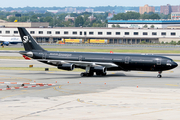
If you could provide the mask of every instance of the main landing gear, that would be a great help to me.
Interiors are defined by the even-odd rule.
[[[163,76],[161,75],[162,73],[162,71],[159,71],[157,77],[160,78]]]
[[[94,72],[96,72],[96,75],[99,76],[106,76],[106,71],[101,71],[103,72],[99,71],[90,70],[90,67],[86,67],[86,72],[81,73],[80,76],[83,77],[89,77],[94,76]]]
[[[80,74],[81,78],[82,77],[88,76],[86,77],[90,76],[93,76],[94,74],[94,72],[92,71],[90,71],[90,66],[87,66],[86,68],[86,72]]]
[[[81,77],[86,77],[84,76],[89,77],[90,77],[94,75],[94,72],[87,73],[85,72],[80,74]]]
[[[106,76],[107,73],[105,72],[106,73],[96,72],[96,75],[99,76]]]
[[[84,72],[79,75],[82,77],[89,77],[94,76],[94,71],[92,71],[88,73],[86,72]],[[96,75],[99,76],[106,76],[107,73],[96,72]]]

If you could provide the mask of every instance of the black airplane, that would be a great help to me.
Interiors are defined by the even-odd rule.
[[[79,74],[82,76],[80,77],[87,76],[93,76],[95,72],[97,74],[95,75],[104,76],[107,74],[107,71],[133,71],[131,70],[138,71],[151,71],[158,72],[158,78],[162,77],[161,73],[164,71],[172,69],[178,66],[178,64],[171,59],[166,57],[154,55],[142,54],[122,54],[100,53],[96,53],[74,52],[54,52],[45,50],[40,46],[37,43],[27,31],[26,29],[22,27],[18,27],[19,32],[25,49],[25,51],[20,51],[19,53],[26,56],[39,61],[40,62],[55,66],[59,69],[70,71],[74,70],[74,68],[81,68],[86,70],[86,72]]]

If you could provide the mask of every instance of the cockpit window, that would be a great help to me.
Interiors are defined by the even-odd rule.
[[[165,65],[170,66],[171,66],[171,64],[172,60],[167,60],[167,64]]]
[[[167,63],[171,63],[172,61],[171,60],[167,60]]]

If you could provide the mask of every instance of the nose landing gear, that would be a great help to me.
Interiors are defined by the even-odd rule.
[[[163,76],[161,75],[162,73],[162,71],[159,71],[157,77],[160,78]]]

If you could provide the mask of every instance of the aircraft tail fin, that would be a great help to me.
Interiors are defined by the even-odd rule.
[[[34,40],[34,39],[28,32],[24,27],[18,27],[18,29],[22,42],[24,46],[24,49],[27,51],[37,50],[40,51],[45,51],[42,47],[37,44],[36,40]]]

